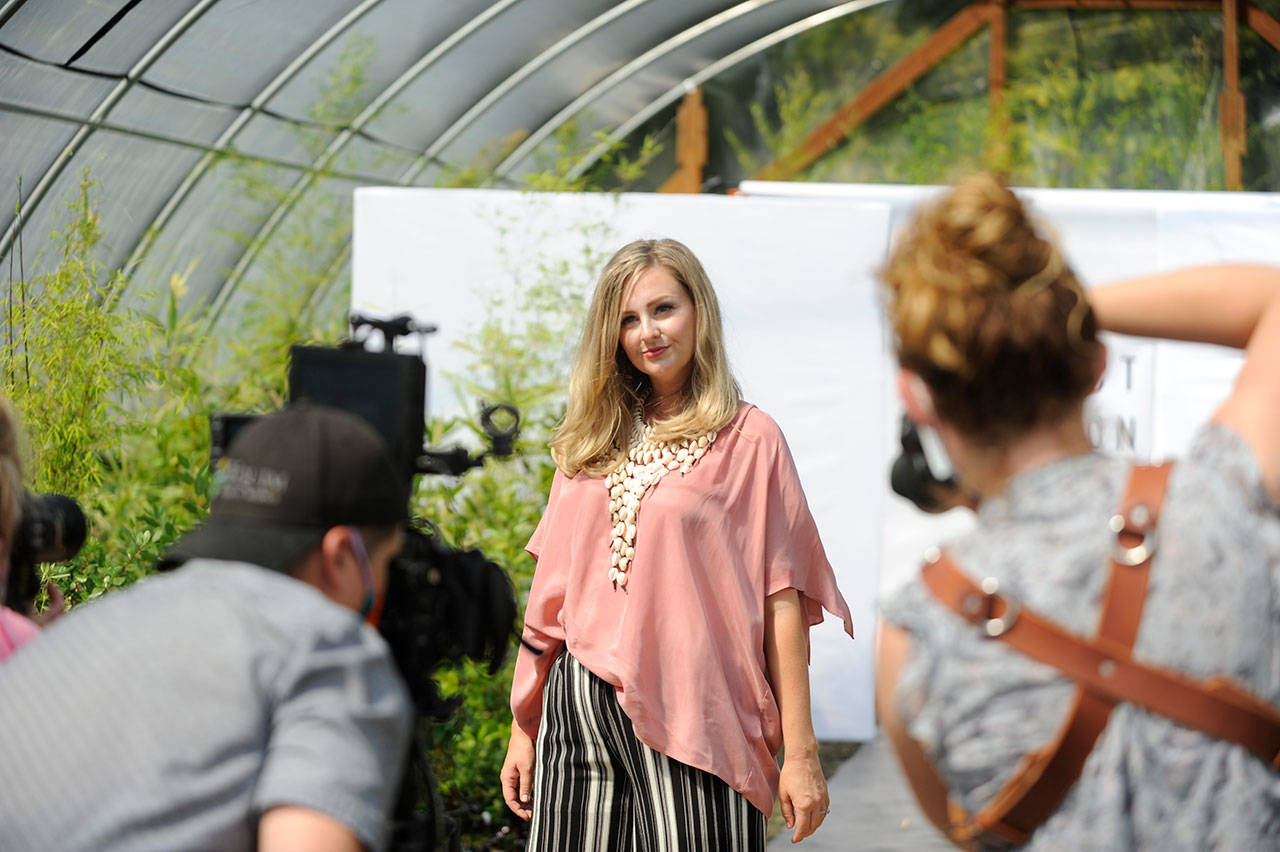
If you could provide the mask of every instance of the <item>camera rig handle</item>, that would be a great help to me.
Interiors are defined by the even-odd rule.
[[[351,336],[342,346],[349,348],[367,348],[367,334],[363,338],[358,334],[363,328],[381,333],[383,338],[382,351],[393,352],[395,340],[412,334],[427,335],[437,331],[437,326],[430,324],[419,324],[411,315],[405,314],[386,319],[381,319],[353,313],[349,317],[349,323],[352,329]]]
[[[515,438],[519,431],[520,417],[518,410],[512,405],[503,403],[483,406],[479,423],[491,442],[491,450],[472,456],[465,447],[457,446],[439,449],[425,447],[416,464],[419,473],[458,476],[470,469],[482,465],[488,456],[505,457],[513,454]],[[495,415],[500,415],[499,420],[510,421],[505,427],[494,421]]]

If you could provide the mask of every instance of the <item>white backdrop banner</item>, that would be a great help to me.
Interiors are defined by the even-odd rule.
[[[1280,264],[1280,195],[1269,193],[1236,193],[1043,189],[1019,189],[1019,193],[1050,234],[1056,235],[1069,261],[1086,286],[1197,264],[1225,261],[1252,261]],[[1099,391],[1089,401],[1087,420],[1092,438],[1105,450],[1145,460],[1173,457],[1184,451],[1198,426],[1206,421],[1228,393],[1241,363],[1241,353],[1218,347],[1107,335],[1108,368]],[[891,492],[886,498],[880,590],[886,594],[918,570],[919,555],[926,546],[964,531],[972,521],[969,513],[960,510],[937,517],[925,516]],[[740,189],[750,198],[789,198],[828,202],[843,198],[854,204],[885,203],[892,208],[891,229],[895,233],[906,224],[916,206],[943,191],[941,187],[876,185],[745,182]],[[886,416],[895,427],[901,410],[891,386],[885,404]],[[884,450],[890,459],[898,451],[895,434]]]
[[[872,185],[773,184],[749,182],[738,197],[653,195],[527,194],[507,191],[370,188],[356,191],[352,309],[382,315],[405,312],[441,328],[431,343],[431,413],[448,416],[474,410],[442,377],[463,375],[477,357],[461,346],[485,320],[513,311],[520,293],[554,278],[568,292],[586,296],[607,256],[632,238],[670,236],[687,243],[703,261],[722,302],[731,361],[747,398],[774,416],[786,434],[841,589],[853,610],[858,638],[851,644],[831,619],[813,633],[814,726],[822,739],[866,740],[873,736],[872,668],[876,598],[911,575],[925,546],[968,528],[967,512],[927,517],[887,491],[887,469],[897,453],[898,405],[891,380],[894,375],[873,275],[912,209],[939,188]],[[1280,199],[1269,194],[1030,190],[1023,194],[1060,239],[1073,266],[1088,284],[1214,260],[1280,261]],[[1109,337],[1109,369],[1089,408],[1089,429],[1101,448],[1142,458],[1175,456],[1226,394],[1240,364],[1240,354],[1210,347]],[[574,340],[557,341],[567,358]]]

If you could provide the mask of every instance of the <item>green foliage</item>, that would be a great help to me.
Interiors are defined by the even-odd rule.
[[[988,34],[982,33],[960,47],[796,179],[863,182],[944,183],[977,168],[998,168],[1020,185],[1169,189],[1222,189],[1224,176],[1217,115],[1222,41],[1214,13],[1155,11],[1022,11],[1010,10],[1003,109],[993,117],[988,94]],[[749,78],[737,77],[736,88],[771,80],[768,98],[750,100],[750,128],[726,131],[726,139],[737,163],[728,170],[752,174],[763,164],[795,149],[813,127],[914,47],[960,5],[942,3],[890,4],[877,12],[856,13],[771,50]],[[1280,62],[1274,51],[1245,31],[1241,40],[1242,80],[1251,111],[1245,188],[1272,189],[1278,165],[1275,124],[1267,125],[1265,102],[1273,102]]]
[[[1015,131],[1012,138],[1015,174],[1041,186],[1131,187],[1155,189],[1222,189],[1223,175],[1216,111],[1219,76],[1217,60],[1199,33],[1190,30],[1176,52],[1166,53],[1153,48],[1179,28],[1173,20],[1152,15],[1124,17],[1125,44],[1142,44],[1154,54],[1131,62],[1115,62],[1112,67],[1098,67],[1097,47],[1066,18],[1065,26],[1046,29],[1033,42],[1034,52],[1025,46],[1010,56],[1011,75],[1017,82],[1008,89],[1007,103]],[[1100,39],[1099,22],[1091,32]]]
[[[81,179],[78,195],[67,202],[67,222],[51,239],[57,247],[57,265],[51,272],[35,274],[30,282],[11,282],[5,303],[10,338],[6,353],[6,390],[34,432],[37,457],[48,461],[33,473],[33,485],[43,489],[61,489],[100,484],[102,472],[98,454],[115,405],[117,389],[138,379],[120,357],[129,346],[129,329],[100,310],[120,285],[118,276],[107,276],[91,256],[101,239],[100,225],[90,197],[94,187],[87,176]]]
[[[333,343],[341,336],[346,296],[334,283],[346,280],[351,232],[350,194],[317,172],[302,180],[247,158],[236,158],[233,171],[253,229],[235,235],[253,261],[239,275],[216,340],[210,336],[213,304],[182,310],[187,281],[198,261],[172,276],[136,310],[109,310],[126,281],[93,259],[103,237],[94,204],[95,186],[87,174],[66,209],[55,258],[41,259],[29,280],[12,281],[5,299],[4,388],[32,437],[29,483],[34,489],[66,492],[80,502],[90,519],[90,538],[76,560],[51,567],[73,605],[135,581],[207,512],[210,490],[208,415],[216,411],[269,411],[285,402],[288,348],[295,343]],[[421,481],[414,510],[435,524],[446,542],[479,550],[508,569],[520,601],[526,598],[535,565],[523,548],[538,522],[554,470],[545,445],[562,412],[571,349],[584,308],[584,292],[605,258],[588,247],[611,240],[598,223],[580,226],[583,250],[569,260],[538,256],[507,259],[505,277],[485,289],[488,317],[461,345],[474,363],[452,382],[464,398],[515,403],[525,417],[516,456],[459,477]],[[494,677],[470,662],[438,674],[445,693],[461,697],[459,713],[427,731],[446,808],[461,817],[471,838],[523,834],[501,801],[497,778],[509,735],[511,662]],[[348,48],[311,112],[311,119],[333,126],[349,123],[363,101],[368,47],[357,43]],[[529,185],[564,190],[590,189],[602,173],[615,183],[638,179],[658,149],[651,140],[633,157],[606,150],[602,167],[585,176],[567,176],[585,149],[563,152],[560,172],[532,176]],[[460,438],[479,443],[479,429],[473,422],[431,420],[426,441],[438,445]],[[468,172],[444,176],[442,182],[489,186],[498,157],[486,155]],[[298,143],[318,162],[325,156],[324,140],[301,131]],[[512,218],[502,229],[546,227]],[[269,210],[289,209],[280,221],[268,222]]]
[[[595,222],[580,224],[575,232],[583,249],[573,257],[504,255],[505,278],[490,283],[480,295],[486,302],[486,320],[457,344],[471,357],[463,374],[449,377],[462,398],[510,402],[518,406],[524,419],[515,459],[496,461],[457,479],[427,479],[420,484],[416,507],[421,516],[434,520],[444,539],[455,546],[479,549],[510,572],[522,613],[533,575],[534,562],[523,549],[539,521],[554,471],[545,446],[562,414],[572,348],[584,314],[587,285],[607,257],[593,247],[616,241],[604,225]],[[494,677],[472,662],[438,674],[443,694],[461,696],[462,706],[452,719],[431,729],[432,751],[447,809],[463,822],[466,835],[475,843],[498,842],[498,836],[522,836],[524,825],[511,815],[502,801],[497,781],[512,724],[509,704],[512,670],[511,661]],[[433,420],[428,438],[433,443],[479,431],[471,422]],[[510,236],[519,228],[542,228],[543,217],[523,215],[497,224]],[[527,245],[540,244],[536,230],[510,242]]]
[[[789,70],[785,77],[774,84],[773,93],[777,117],[776,121],[768,114],[765,104],[760,101],[752,101],[748,106],[750,116],[764,149],[774,155],[790,151],[798,147],[809,133],[830,114],[835,104],[833,91],[819,89],[814,76],[802,66]],[[731,127],[725,130],[726,139],[738,158],[740,165],[748,172],[757,172],[766,165],[764,158],[757,154]]]
[[[67,493],[81,502],[90,524],[90,538],[76,560],[55,566],[52,573],[74,604],[144,576],[159,555],[205,510],[209,486],[205,425],[207,388],[195,373],[182,365],[191,348],[191,321],[176,309],[186,275],[174,275],[165,308],[158,316],[103,310],[124,283],[118,273],[105,271],[93,257],[102,235],[93,200],[96,186],[86,173],[65,209],[66,220],[54,237],[59,252],[48,270],[40,258],[30,280],[10,281],[3,310],[7,325],[4,388],[24,424],[31,444],[27,483],[34,490]]]
[[[625,190],[645,176],[647,168],[663,150],[656,137],[646,134],[631,155],[624,140],[612,141],[604,130],[586,134],[582,126],[582,116],[575,116],[556,129],[551,136],[553,147],[550,153],[540,150],[535,156],[537,169],[523,178],[524,188],[534,191],[576,192],[598,190],[606,186],[618,191]],[[590,153],[596,156],[595,163],[583,171],[578,166]]]
[[[327,344],[341,340],[345,330],[345,298],[333,298],[336,285],[349,279],[352,219],[351,187],[316,172],[299,179],[281,174],[276,168],[247,159],[234,161],[233,176],[248,217],[258,227],[254,230],[229,232],[252,264],[228,273],[241,275],[233,300],[225,308],[239,333],[220,341],[220,349],[202,353],[213,368],[214,384],[228,390],[222,403],[227,409],[260,412],[276,409],[286,400],[288,351],[292,345]],[[345,46],[334,68],[326,75],[306,113],[315,125],[333,128],[349,126],[368,101],[369,90],[366,69],[375,49],[371,39],[354,37]],[[327,150],[333,137],[312,127],[298,130],[297,141],[319,168],[356,170],[360,165],[349,152],[335,155]],[[275,221],[255,211],[277,211],[281,218]]]

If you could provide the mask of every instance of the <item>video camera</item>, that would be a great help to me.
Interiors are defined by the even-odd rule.
[[[351,412],[365,419],[380,432],[407,482],[418,474],[460,474],[483,463],[488,456],[510,456],[519,427],[519,412],[509,404],[488,405],[481,410],[480,423],[491,442],[491,450],[474,457],[462,446],[442,449],[423,447],[427,369],[423,356],[395,352],[395,340],[415,333],[422,339],[436,330],[435,326],[419,325],[408,315],[382,320],[354,314],[350,317],[351,337],[336,347],[292,346],[288,379],[290,402],[305,400]],[[215,467],[239,431],[257,416],[220,413],[211,417],[211,461]],[[372,348],[374,332],[382,334],[381,348]]]
[[[379,628],[408,687],[420,718],[442,720],[452,713],[459,700],[445,701],[431,674],[442,662],[459,662],[464,657],[487,662],[492,674],[503,664],[514,630],[516,610],[513,588],[505,571],[476,550],[458,551],[441,541],[428,520],[413,520],[400,555],[391,565],[387,594]],[[303,400],[348,411],[364,418],[381,433],[407,486],[417,474],[460,475],[492,456],[511,456],[520,421],[518,410],[506,404],[484,406],[479,422],[490,441],[490,450],[474,456],[463,447],[433,448],[424,446],[427,367],[423,356],[396,352],[396,340],[416,333],[422,342],[436,327],[418,325],[408,315],[382,320],[353,314],[351,338],[336,347],[293,346],[288,379],[290,403]],[[396,808],[392,847],[396,849],[433,849],[457,844],[444,816],[428,760],[416,737]],[[211,456],[214,467],[252,415],[215,414],[211,419]],[[432,803],[431,814],[421,814],[417,804],[428,796]]]

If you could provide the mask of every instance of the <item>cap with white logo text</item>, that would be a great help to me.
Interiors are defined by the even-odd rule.
[[[249,562],[271,570],[286,570],[319,543],[327,529],[340,525],[377,526],[404,521],[408,516],[407,476],[396,468],[380,434],[362,418],[340,410],[307,404],[296,404],[251,423],[232,443],[216,476],[218,483],[207,522],[183,538],[161,561],[162,570],[197,557]]]

